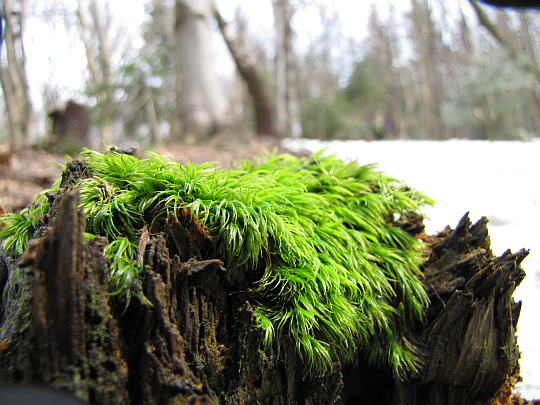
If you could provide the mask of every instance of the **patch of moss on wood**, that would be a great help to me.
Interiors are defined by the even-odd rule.
[[[87,161],[72,165],[75,175],[63,175],[68,180],[30,208],[31,230],[11,215],[3,217],[2,239],[12,241],[12,256],[18,256],[16,245],[38,236],[22,258],[27,269],[9,268],[5,291],[12,309],[25,302],[16,290],[17,279],[26,285],[28,326],[0,356],[0,381],[35,383],[44,382],[67,390],[93,403],[121,402],[130,404],[169,403],[302,403],[325,404],[361,400],[365,403],[435,403],[448,394],[469,401],[488,397],[518,370],[515,330],[519,309],[510,296],[524,275],[519,265],[527,252],[497,258],[491,255],[485,222],[471,226],[466,216],[457,229],[433,238],[421,234],[423,228],[419,206],[430,200],[371,168],[316,155],[305,160],[281,154],[256,165],[247,161],[239,168],[226,172],[211,166],[180,165],[157,156],[145,159],[113,153],[87,152]],[[466,331],[476,330],[502,350],[487,350],[483,361],[465,361],[477,348]],[[48,327],[61,321],[58,311],[84,314],[68,328],[50,332]],[[16,329],[22,321],[4,317],[0,333]],[[438,339],[453,332],[461,346]],[[459,317],[462,327],[455,328],[450,316]],[[67,332],[70,345],[59,345]],[[451,377],[462,370],[457,386]],[[373,395],[373,388],[386,395]]]

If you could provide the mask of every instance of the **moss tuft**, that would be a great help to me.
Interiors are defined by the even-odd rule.
[[[284,345],[292,345],[303,362],[306,376],[320,375],[327,371],[333,361],[354,361],[360,353],[375,364],[389,367],[397,378],[402,379],[419,368],[420,362],[416,348],[407,340],[408,330],[423,319],[428,299],[420,280],[419,266],[423,260],[423,244],[395,225],[396,216],[402,220],[419,214],[421,205],[433,203],[427,197],[376,170],[375,166],[344,162],[332,156],[324,158],[320,152],[306,159],[287,155],[270,155],[261,163],[245,161],[236,169],[222,170],[213,165],[180,164],[155,154],[145,159],[112,152],[107,154],[86,150],[83,154],[93,176],[79,181],[80,203],[86,214],[88,233],[107,237],[109,244],[105,252],[112,261],[109,293],[122,295],[127,307],[132,294],[140,294],[141,266],[136,263],[137,243],[141,230],[149,218],[154,221],[189,210],[212,237],[227,266],[235,266],[247,271],[264,267],[264,276],[253,286],[252,295],[259,325],[264,329],[266,350],[280,351]],[[6,250],[13,256],[19,256],[37,228],[37,219],[48,211],[48,202],[42,199],[23,212],[2,217],[0,235]]]

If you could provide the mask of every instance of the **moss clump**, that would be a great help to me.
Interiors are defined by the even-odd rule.
[[[432,202],[428,198],[378,171],[371,165],[361,166],[318,154],[302,159],[289,155],[271,155],[262,163],[244,162],[236,169],[222,170],[212,165],[179,164],[155,154],[145,159],[117,153],[103,154],[86,149],[85,160],[93,175],[77,184],[81,197],[80,204],[86,213],[88,234],[106,236],[109,242],[106,252],[111,259],[110,293],[123,295],[127,305],[132,294],[142,295],[138,286],[142,269],[136,265],[137,241],[149,218],[153,221],[188,209],[201,224],[205,225],[217,249],[222,252],[226,266],[234,266],[247,272],[264,267],[264,276],[253,285],[252,296],[259,324],[264,328],[266,349],[279,351],[284,345],[292,345],[305,366],[306,375],[321,375],[333,361],[354,361],[360,353],[374,363],[389,367],[397,378],[405,378],[408,372],[417,370],[420,363],[415,348],[406,339],[408,329],[423,318],[427,297],[419,278],[419,266],[423,260],[422,243],[394,225],[396,218],[405,219],[419,214],[420,205]],[[10,214],[2,218],[3,228],[0,232],[6,250],[18,256],[37,227],[37,218],[48,210],[48,200],[42,199],[22,214]]]

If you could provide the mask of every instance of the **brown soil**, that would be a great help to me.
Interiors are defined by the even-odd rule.
[[[31,205],[37,195],[45,189],[50,187],[54,183],[61,173],[62,169],[60,165],[66,162],[65,158],[61,155],[52,154],[39,150],[26,149],[17,151],[8,151],[1,154],[0,161],[0,211],[7,212],[14,212]]]
[[[52,185],[60,177],[62,170],[62,166],[66,161],[66,157],[60,154],[49,153],[40,149],[30,148],[13,151],[6,146],[0,145],[0,214],[4,212],[15,212],[31,205],[38,194]],[[188,161],[195,163],[215,162],[220,166],[226,168],[240,163],[242,159],[261,157],[272,151],[285,152],[274,141],[261,139],[243,142],[237,140],[219,139],[214,139],[204,146],[188,146],[177,143],[158,146],[153,149],[154,152],[168,156],[177,161],[184,163]],[[142,155],[146,151],[138,150],[137,154]]]

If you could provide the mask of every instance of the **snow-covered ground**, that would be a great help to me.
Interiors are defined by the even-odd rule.
[[[428,218],[426,225],[429,233],[440,232],[447,224],[454,228],[468,210],[473,223],[485,215],[490,221],[488,226],[494,253],[500,255],[508,248],[514,252],[522,248],[530,249],[530,254],[522,264],[527,276],[515,293],[514,298],[523,302],[517,333],[519,346],[522,353],[521,368],[524,381],[517,386],[523,397],[529,399],[540,399],[540,347],[538,317],[540,306],[540,180],[540,141],[522,142],[496,142],[461,140],[437,141],[338,141],[326,142],[302,139],[285,139],[282,145],[291,150],[307,150],[313,152],[326,148],[326,154],[335,154],[345,160],[355,160],[362,164],[377,163],[380,170],[414,188],[422,191],[437,202],[436,207],[429,207],[424,211]]]

